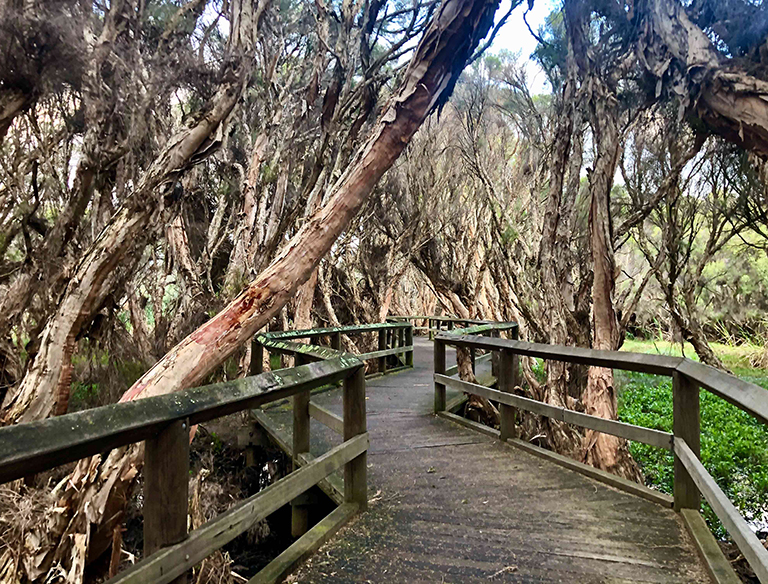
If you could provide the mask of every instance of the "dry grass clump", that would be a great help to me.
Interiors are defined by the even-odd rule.
[[[17,583],[18,566],[28,554],[24,554],[25,544],[34,542],[27,542],[28,537],[32,537],[32,527],[42,524],[47,520],[47,510],[52,507],[52,497],[50,485],[46,485],[39,488],[31,488],[24,486],[23,481],[16,481],[0,487],[0,582],[7,583]]]
[[[240,502],[248,496],[237,483],[222,476],[212,476],[211,471],[214,467],[214,454],[209,451],[203,454],[199,462],[200,469],[192,480],[190,486],[190,529],[196,529]],[[199,584],[236,584],[248,580],[232,570],[233,561],[226,551],[218,550],[205,559],[194,572],[194,583]],[[256,545],[269,535],[269,527],[266,521],[261,521],[245,533],[250,545]]]

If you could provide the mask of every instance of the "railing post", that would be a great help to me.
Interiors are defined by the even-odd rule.
[[[433,319],[429,318],[431,319],[428,319],[428,336],[429,340],[433,340],[434,338],[433,325]]]
[[[476,348],[474,347],[470,347],[469,352],[470,352],[471,366],[473,374],[476,373]]]
[[[293,471],[298,470],[299,466],[299,454],[309,452],[310,444],[310,417],[309,413],[310,391],[307,390],[293,396],[293,433],[292,437],[293,459]],[[305,497],[299,497],[291,503],[292,514],[291,529],[292,537],[299,537],[308,531],[309,524],[309,510],[305,502]],[[306,358],[300,354],[296,354],[296,366],[306,364]]]
[[[700,415],[699,388],[696,383],[684,375],[676,371],[673,375],[673,430],[675,439],[679,438],[684,440],[694,454],[700,459]],[[700,493],[695,483],[679,458],[675,454],[674,463],[674,509],[678,511],[684,508],[700,509]]]
[[[337,332],[332,334],[331,339],[331,347],[336,350],[340,350],[341,348],[341,332]]]
[[[413,342],[414,338],[413,331],[413,325],[409,324],[405,330],[405,345],[411,347],[406,355],[406,366],[413,367],[414,365],[414,353]]]
[[[444,374],[446,367],[445,344],[442,340],[435,339],[434,344],[434,374]],[[435,381],[434,406],[435,413],[441,412],[446,410],[446,388],[444,384]]]
[[[507,349],[502,349],[499,353],[499,365],[498,380],[499,390],[510,394],[514,392],[514,388],[518,383],[517,377],[519,372],[518,360],[518,356]],[[505,440],[516,437],[516,430],[515,426],[516,420],[515,408],[505,404],[499,404],[500,408],[500,439]]]
[[[254,337],[251,343],[251,352],[250,375],[256,375],[261,374],[263,371],[264,346]]]
[[[380,329],[378,335],[378,350],[381,351],[387,348],[387,329]],[[378,357],[378,370],[382,375],[386,374],[386,357]]]
[[[367,432],[365,393],[365,368],[361,367],[344,380],[343,397],[343,437],[345,441]],[[367,450],[345,465],[344,476],[345,501],[357,503],[362,511],[367,508]]]
[[[189,426],[187,419],[174,422],[165,427],[155,438],[146,440],[145,445],[144,483],[144,556],[146,557],[165,547],[179,543],[187,537],[188,492],[189,476]],[[175,584],[187,583],[186,573],[171,581]]]

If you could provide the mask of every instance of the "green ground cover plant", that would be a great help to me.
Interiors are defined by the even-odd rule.
[[[703,464],[744,517],[757,528],[764,530],[768,527],[768,428],[748,414],[703,389],[700,394],[701,406],[701,455]],[[672,380],[664,377],[630,372],[616,372],[619,403],[619,418],[626,423],[672,432]],[[671,494],[673,486],[673,458],[671,452],[638,443],[630,443],[631,453],[641,466],[648,485]],[[750,367],[750,357],[757,351],[763,351],[762,347],[714,345],[715,352],[737,376],[768,389],[768,371]],[[637,352],[680,355],[682,351],[679,345],[649,341],[628,341],[622,349]],[[722,537],[726,534],[711,509],[705,503],[703,511],[708,523],[718,537]],[[685,355],[692,358],[696,355],[690,347],[685,347]]]

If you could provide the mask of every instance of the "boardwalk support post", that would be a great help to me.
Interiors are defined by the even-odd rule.
[[[300,454],[309,452],[310,444],[310,416],[309,412],[310,390],[296,394],[293,398],[293,472],[300,468],[299,458]],[[291,532],[293,537],[300,537],[309,529],[309,511],[305,496],[301,496],[291,502]],[[306,359],[301,355],[296,355],[296,366],[306,364]]]
[[[179,543],[187,538],[188,491],[189,477],[189,422],[185,419],[169,423],[155,438],[146,440],[145,446],[144,487],[145,498],[144,507],[144,553],[146,557],[163,548]],[[186,573],[173,580],[173,584],[184,584],[188,581]]]
[[[331,347],[336,350],[341,350],[341,333],[339,332],[335,332],[331,337]]]
[[[518,356],[507,349],[504,349],[499,352],[499,365],[498,378],[499,390],[508,393],[514,393],[514,388],[517,384],[518,364]],[[500,418],[500,438],[503,442],[508,439],[517,437],[515,428],[516,418],[515,408],[505,404],[499,404]]]
[[[367,432],[365,393],[365,367],[362,366],[345,379],[343,390],[343,437],[345,441]],[[344,468],[344,494],[345,502],[358,504],[360,511],[367,509],[367,450],[346,464]]]
[[[413,325],[409,324],[405,330],[405,345],[411,347],[406,355],[406,366],[413,367],[414,365],[414,359],[413,336]]]
[[[381,329],[378,334],[378,350],[382,351],[387,349],[387,330]],[[378,358],[378,370],[382,375],[386,374],[386,355]]]
[[[444,374],[446,367],[445,344],[442,340],[435,339],[434,344],[434,374]],[[434,412],[438,413],[446,410],[446,388],[444,384],[435,381],[434,398]]]
[[[257,375],[263,373],[263,366],[264,348],[262,344],[254,337],[251,342],[251,352],[250,375]]]
[[[673,432],[676,439],[683,439],[695,456],[700,459],[700,417],[699,386],[695,382],[676,370],[673,374]],[[693,479],[679,457],[675,454],[674,461],[674,508],[677,512],[684,508],[690,508],[698,511],[700,507],[700,492]]]

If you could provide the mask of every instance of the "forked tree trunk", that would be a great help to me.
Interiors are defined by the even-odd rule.
[[[308,221],[273,263],[220,313],[177,345],[130,389],[123,395],[121,402],[167,393],[195,385],[246,341],[285,305],[301,284],[306,280],[366,199],[381,176],[392,164],[428,115],[448,98],[466,62],[492,24],[499,0],[447,0],[437,11],[414,54],[400,87],[390,100],[360,154],[335,186],[329,202]],[[71,567],[87,552],[91,559],[105,550],[111,541],[112,526],[121,520],[123,506],[142,463],[143,453],[139,446],[113,450],[105,460],[98,456],[80,462],[74,471],[57,488],[57,508],[51,510],[51,524],[38,529],[34,535],[44,543],[30,551],[29,561],[50,565],[53,559]],[[38,568],[34,576],[43,575]]]

